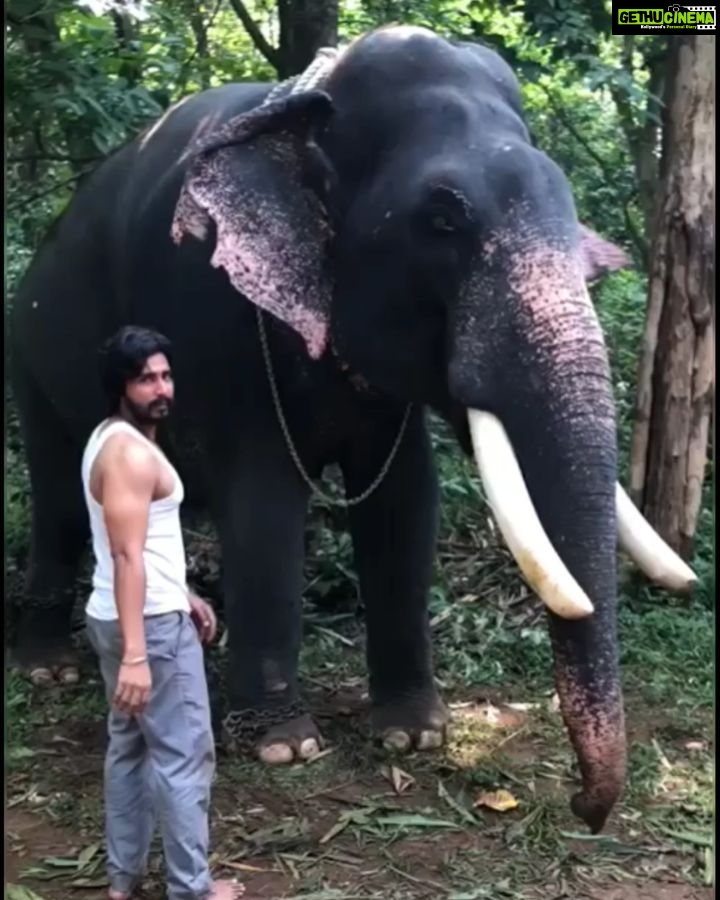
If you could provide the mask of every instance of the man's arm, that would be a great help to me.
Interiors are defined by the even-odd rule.
[[[133,441],[126,440],[114,447],[107,447],[110,452],[103,466],[102,503],[114,568],[114,591],[123,643],[123,654],[115,700],[121,710],[133,714],[141,711],[148,699],[150,686],[149,668],[146,661],[146,650],[144,616],[146,578],[143,552],[147,534],[148,520],[156,479],[156,463],[150,452]]]

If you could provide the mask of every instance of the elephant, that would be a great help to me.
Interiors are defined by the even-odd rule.
[[[646,523],[617,482],[617,435],[607,349],[586,285],[628,261],[622,251],[579,222],[569,183],[560,168],[531,139],[514,71],[494,50],[406,25],[371,30],[342,49],[314,85],[228,84],[185,98],[90,174],[45,239],[16,293],[11,324],[12,377],[30,475],[33,509],[28,581],[12,651],[20,666],[68,662],[73,580],[89,534],[78,469],[85,439],[106,412],[95,368],[99,342],[124,323],[154,327],[172,340],[177,399],[169,446],[186,486],[186,506],[208,511],[217,527],[222,552],[229,663],[226,732],[270,763],[286,763],[317,751],[323,739],[300,694],[298,682],[305,522],[310,495],[326,464],[340,466],[367,629],[367,661],[372,732],[391,749],[431,749],[442,745],[450,717],[434,681],[428,609],[438,523],[439,489],[427,423],[429,410],[448,422],[462,452],[475,458],[494,516],[527,581],[546,605],[559,704],[583,777],[571,809],[597,833],[622,792],[626,774],[626,745],[616,623],[618,539],[647,575],[672,590],[688,589],[695,576]]]

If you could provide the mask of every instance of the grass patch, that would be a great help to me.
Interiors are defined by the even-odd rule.
[[[713,810],[713,770],[709,716],[682,727],[661,707],[635,697],[628,718],[632,728],[628,788],[604,836],[592,839],[569,811],[568,798],[577,785],[577,768],[560,716],[543,699],[511,720],[497,722],[451,692],[447,698],[456,707],[449,745],[443,752],[390,758],[371,744],[363,722],[335,714],[325,729],[332,752],[313,763],[267,769],[251,760],[230,758],[221,753],[213,795],[213,865],[258,885],[273,878],[277,897],[437,897],[540,898],[568,886],[572,896],[582,896],[583,885],[594,890],[616,878],[671,880],[702,886],[707,880]],[[100,727],[105,712],[100,684],[83,685],[75,691],[45,692],[12,677],[8,682],[9,747],[24,747],[32,753],[18,755],[8,777],[9,811],[31,810],[54,822],[77,850],[102,840],[100,797],[101,746],[87,746],[88,726]],[[482,792],[508,790],[520,805],[503,814],[474,806]],[[45,867],[53,877],[42,885],[41,895],[50,900],[73,873]],[[307,644],[317,653],[328,651],[327,635],[310,631]],[[336,682],[329,694],[318,686],[315,697],[331,701],[343,684]],[[159,888],[162,872],[156,860],[150,870]],[[641,717],[644,730],[638,737],[636,730]]]
[[[31,747],[32,723],[30,712],[30,708],[33,691],[28,682],[12,673],[8,673],[5,684],[5,750],[6,770],[12,771],[22,767],[24,761],[35,754]]]
[[[714,613],[698,604],[664,606],[648,608],[622,607],[619,613],[619,633],[623,670],[627,687],[640,694],[648,703],[678,710],[690,710],[700,707],[711,709],[714,692]]]

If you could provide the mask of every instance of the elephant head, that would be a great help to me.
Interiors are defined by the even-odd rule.
[[[213,264],[224,268],[236,289],[299,333],[312,359],[333,351],[370,383],[396,397],[433,405],[453,423],[462,446],[475,455],[491,507],[522,572],[547,605],[560,705],[580,762],[584,788],[573,800],[573,810],[596,831],[601,829],[624,784],[626,757],[616,629],[616,546],[619,532],[636,560],[653,578],[677,590],[695,577],[640,517],[617,484],[616,425],[606,349],[586,285],[605,271],[625,264],[624,254],[578,223],[569,184],[560,169],[529,141],[515,76],[497,55],[485,48],[448,42],[423,29],[388,28],[367,35],[348,48],[321,91],[311,91],[270,103],[232,121],[194,146],[173,226],[176,241],[187,231],[203,237],[210,219],[218,229]]]

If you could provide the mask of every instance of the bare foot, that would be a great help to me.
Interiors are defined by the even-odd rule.
[[[210,894],[208,900],[235,900],[240,897],[245,893],[245,885],[234,879],[232,880],[224,880],[214,881],[212,889]]]
[[[245,885],[235,880],[220,880],[214,882],[208,900],[236,900],[244,895],[245,891]],[[133,892],[125,892],[111,889],[107,892],[109,900],[132,900]]]

